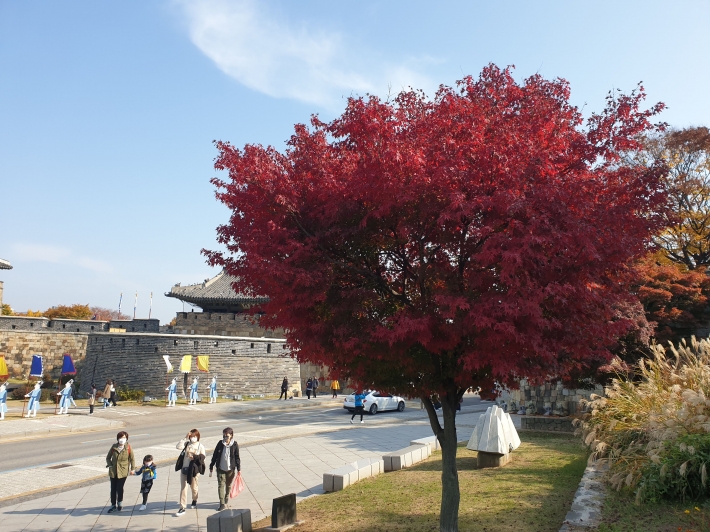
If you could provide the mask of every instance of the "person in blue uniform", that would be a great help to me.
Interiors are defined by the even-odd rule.
[[[165,389],[169,392],[168,397],[168,402],[167,407],[174,406],[177,398],[177,388],[176,379],[173,379],[169,387]]]
[[[41,387],[42,381],[38,381],[35,385],[33,390],[24,396],[29,398],[28,411],[25,417],[36,417],[37,412],[40,408],[41,391]]]
[[[217,386],[216,377],[213,377],[211,382],[209,386],[209,396],[210,400],[209,402],[210,404],[218,402],[217,401],[217,396],[218,398],[217,390]]]

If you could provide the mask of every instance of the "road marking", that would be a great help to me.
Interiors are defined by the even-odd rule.
[[[93,443],[105,441],[112,441],[116,439],[114,438],[103,438],[105,439],[100,439],[88,441],[80,442],[82,444]],[[150,436],[149,432],[144,434],[138,434],[130,437],[134,438],[142,436]]]
[[[220,420],[209,421],[206,423],[222,423],[229,422],[231,421],[227,419],[224,419]]]

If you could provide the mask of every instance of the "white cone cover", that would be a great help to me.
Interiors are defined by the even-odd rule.
[[[499,454],[508,454],[510,450],[518,448],[520,444],[520,440],[509,414],[496,406],[492,406],[487,409],[485,413],[481,415],[474,430],[467,446],[470,450],[487,452]]]

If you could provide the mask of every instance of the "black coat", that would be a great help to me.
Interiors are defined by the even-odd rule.
[[[230,458],[230,471],[235,470],[240,471],[240,461],[239,448],[235,439],[233,443],[229,448],[231,453]],[[225,447],[224,442],[220,440],[214,449],[209,468],[211,472],[217,464],[218,468],[219,466],[223,452]]]
[[[284,379],[281,386],[281,391],[284,392],[288,390],[288,380],[286,379]]]
[[[190,462],[188,467],[187,478],[187,483],[190,484],[192,483],[192,479],[199,474],[204,475],[205,471],[204,455],[200,454],[194,457]]]

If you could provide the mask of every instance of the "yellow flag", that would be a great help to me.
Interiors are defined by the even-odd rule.
[[[180,366],[180,372],[185,373],[190,373],[191,369],[192,356],[190,355],[184,355],[182,358]]]
[[[0,378],[5,378],[9,377],[8,367],[7,366],[4,355],[0,355]]]
[[[198,356],[197,359],[197,366],[198,370],[206,372],[208,372],[209,360],[209,356]]]

